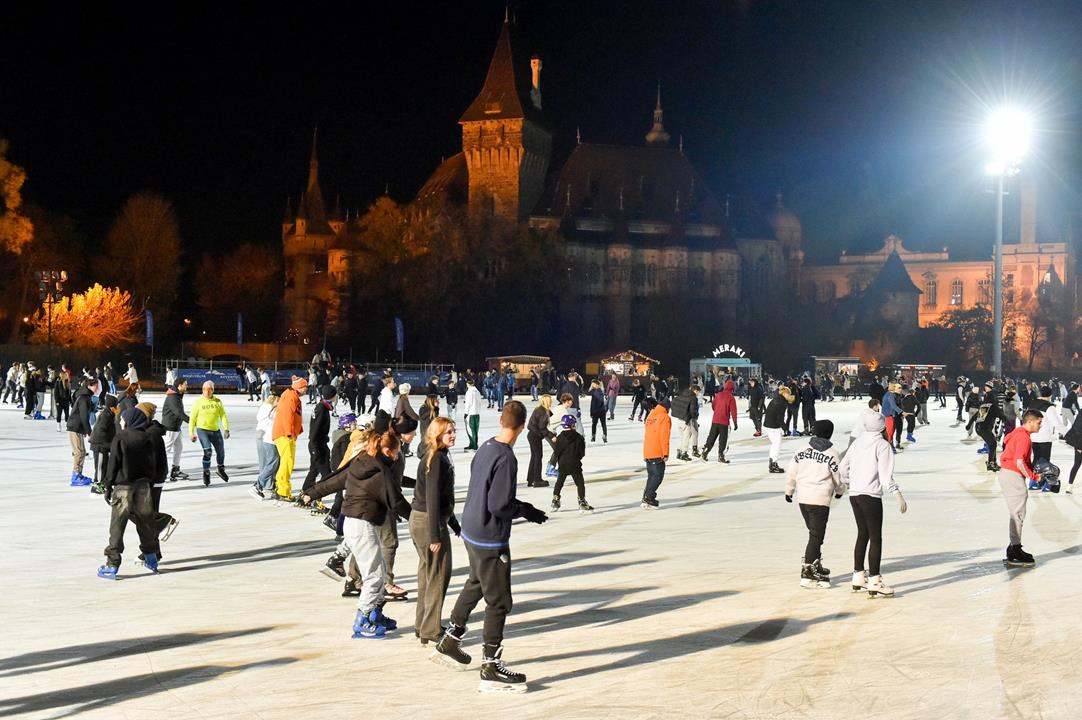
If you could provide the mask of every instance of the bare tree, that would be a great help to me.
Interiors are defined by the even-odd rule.
[[[98,262],[99,275],[111,283],[129,290],[138,305],[145,303],[160,318],[167,317],[176,298],[178,279],[180,272],[180,232],[174,208],[170,201],[155,193],[143,192],[129,198],[106,235],[105,254]]]

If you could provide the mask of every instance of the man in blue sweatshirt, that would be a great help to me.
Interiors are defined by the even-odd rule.
[[[520,401],[511,400],[506,403],[500,417],[501,431],[483,444],[472,460],[469,487],[461,518],[462,536],[469,560],[469,576],[450,616],[450,623],[432,655],[432,660],[456,669],[465,669],[472,659],[459,648],[469,616],[482,597],[486,600],[480,692],[525,692],[526,676],[506,668],[501,659],[505,620],[512,606],[510,536],[512,520],[520,517],[539,525],[549,519],[544,512],[530,504],[516,499],[517,472],[518,464],[512,448],[526,425],[526,408]]]

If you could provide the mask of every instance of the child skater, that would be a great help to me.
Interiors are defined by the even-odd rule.
[[[808,540],[801,566],[801,588],[830,588],[830,570],[821,565],[821,549],[829,516],[831,497],[841,498],[845,488],[840,477],[838,456],[830,440],[833,433],[833,423],[828,420],[818,420],[813,423],[813,434],[808,447],[796,453],[788,467],[785,500],[792,504],[794,492],[798,495],[799,507],[809,533]]]
[[[552,513],[559,511],[561,506],[560,493],[569,474],[576,485],[580,512],[585,513],[593,512],[594,508],[587,503],[585,496],[585,486],[582,468],[582,460],[586,450],[584,437],[575,430],[576,420],[575,415],[565,414],[561,421],[562,431],[556,441],[553,454],[553,462],[558,468],[558,478],[555,485],[551,508]]]

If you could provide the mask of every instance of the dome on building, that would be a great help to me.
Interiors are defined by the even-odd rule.
[[[782,194],[778,192],[776,205],[767,216],[767,222],[776,240],[781,241],[787,248],[799,249],[802,241],[802,226],[798,216],[783,204]]]

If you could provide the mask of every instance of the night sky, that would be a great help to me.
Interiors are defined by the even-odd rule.
[[[985,193],[979,126],[989,107],[1010,96],[1038,113],[1038,148],[1026,169],[1039,185],[1042,239],[1052,240],[1079,208],[1080,29],[1082,2],[951,2],[547,2],[520,0],[511,6],[527,50],[542,56],[544,109],[557,129],[557,158],[568,153],[578,126],[585,141],[640,144],[649,127],[656,83],[661,80],[667,130],[684,138],[686,151],[719,198],[731,193],[750,232],[779,189],[805,223],[805,245],[812,259],[828,259],[842,249],[876,248],[888,232],[898,232],[914,250],[950,245],[957,255],[985,255],[992,236],[992,196]],[[89,6],[31,16],[32,10],[5,10],[4,76],[0,86],[0,134],[11,141],[10,157],[28,170],[27,199],[74,219],[92,242],[101,237],[127,195],[146,189],[162,192],[178,207],[186,251],[193,256],[248,240],[277,251],[286,196],[296,200],[305,180],[313,126],[318,124],[322,183],[329,206],[340,193],[344,207],[362,210],[387,187],[395,199],[408,201],[441,159],[460,149],[458,118],[480,89],[503,17],[504,2],[304,4],[281,10],[202,6],[167,18]]]

